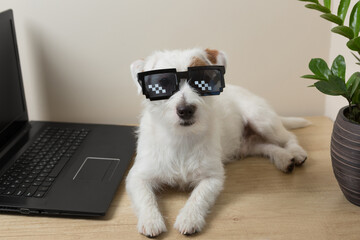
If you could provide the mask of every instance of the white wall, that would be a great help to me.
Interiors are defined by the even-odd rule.
[[[331,37],[330,54],[330,58],[327,65],[331,66],[332,61],[340,54],[344,56],[346,63],[346,80],[355,72],[360,70],[360,66],[355,64],[357,61],[351,53],[351,51],[347,48],[346,44],[348,39],[344,37],[337,34],[332,33]],[[346,99],[342,97],[338,96],[326,96],[325,103],[325,115],[334,121],[340,108],[349,104]],[[345,25],[349,27],[349,18],[351,11],[353,7],[357,1],[351,1],[347,16],[345,20]],[[333,0],[332,6],[333,10],[332,11],[336,13],[340,0]],[[330,27],[336,26],[335,24]]]
[[[299,77],[310,72],[306,66],[312,57],[328,58],[330,43],[330,24],[318,17],[318,13],[304,8],[304,3],[300,1],[278,0],[239,1],[235,0],[219,1],[211,0],[183,1],[167,0],[131,0],[126,1],[110,0],[0,0],[0,11],[12,8],[14,12],[30,119],[38,120],[50,120],[122,124],[137,123],[143,97],[136,94],[136,89],[131,80],[129,66],[132,61],[146,56],[156,49],[168,49],[187,48],[198,46],[221,49],[227,53],[229,61],[226,77],[227,82],[241,85],[266,98],[280,114],[297,116],[322,115],[324,111],[325,97],[312,88],[306,88],[313,82]]]

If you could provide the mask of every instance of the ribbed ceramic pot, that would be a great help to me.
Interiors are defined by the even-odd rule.
[[[345,117],[344,112],[348,112],[348,107],[343,107],[339,112],[335,121],[331,141],[331,156],[333,169],[335,176],[342,191],[346,198],[353,204],[360,206],[360,124],[353,123]]]

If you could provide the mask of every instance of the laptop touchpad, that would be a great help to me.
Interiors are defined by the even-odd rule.
[[[79,180],[96,181],[100,182],[105,181],[110,181],[114,173],[120,162],[120,159],[112,158],[103,158],[89,157],[84,160],[84,161],[75,175],[73,179],[74,180]]]

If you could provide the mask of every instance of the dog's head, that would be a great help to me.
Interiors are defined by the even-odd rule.
[[[196,132],[205,131],[212,119],[213,114],[216,114],[216,110],[211,107],[213,101],[216,101],[217,96],[201,96],[185,79],[181,79],[179,85],[179,91],[175,92],[170,98],[163,100],[151,101],[145,98],[145,110],[155,118],[157,122],[165,127],[182,133],[189,132]],[[165,51],[156,52],[144,59],[138,60],[132,63],[130,67],[133,79],[138,87],[138,92],[142,93],[142,88],[138,80],[138,73],[154,70],[174,68],[179,72],[183,71],[187,71],[188,67],[219,65],[226,66],[226,57],[224,53],[218,50],[202,49],[196,49]]]

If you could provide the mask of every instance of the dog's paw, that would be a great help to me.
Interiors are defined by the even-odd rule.
[[[293,170],[295,166],[295,160],[293,156],[290,152],[286,151],[284,151],[280,153],[282,154],[277,154],[277,156],[273,159],[274,163],[277,168],[285,173],[291,173]]]
[[[160,214],[146,214],[148,215],[143,215],[139,217],[138,223],[137,227],[139,232],[147,237],[151,238],[155,237],[159,235],[163,232],[167,231],[163,218]]]
[[[288,149],[291,153],[293,156],[295,165],[298,166],[302,165],[306,160],[307,158],[307,154],[305,150],[298,145],[294,145]]]
[[[181,234],[186,235],[191,235],[197,233],[201,231],[205,224],[205,220],[203,216],[196,211],[189,211],[185,209],[182,209],[176,219],[174,226]]]

